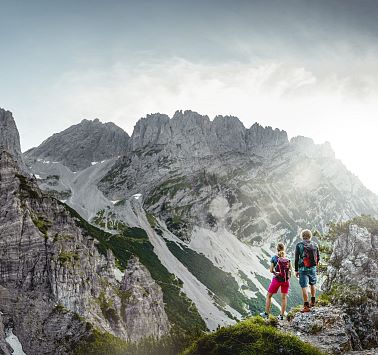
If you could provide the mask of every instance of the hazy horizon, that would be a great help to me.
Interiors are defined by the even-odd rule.
[[[171,116],[178,109],[190,109],[213,118],[216,114],[237,116],[248,129],[254,122],[285,130],[290,137],[301,135],[312,138],[317,143],[329,141],[339,159],[371,190],[378,194],[378,167],[374,166],[376,151],[374,144],[378,127],[378,21],[378,2],[369,0],[289,1],[227,0],[179,1],[94,1],[85,0],[58,2],[39,0],[33,2],[0,0],[2,7],[0,18],[0,41],[4,52],[0,59],[0,106],[13,112],[20,132],[23,151],[36,146],[48,137],[86,118],[114,122],[130,134],[137,120],[149,113],[162,112]]]

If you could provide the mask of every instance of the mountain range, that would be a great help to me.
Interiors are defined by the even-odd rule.
[[[262,309],[270,275],[267,269],[275,242],[283,241],[291,247],[298,239],[299,232],[303,227],[325,232],[329,222],[345,221],[361,214],[378,216],[378,197],[370,191],[338,160],[329,144],[315,144],[310,138],[296,137],[288,140],[287,132],[255,124],[247,130],[237,117],[217,116],[212,120],[193,111],[177,111],[172,118],[162,114],[150,114],[138,121],[131,136],[112,123],[85,120],[45,140],[41,145],[22,154],[17,129],[11,113],[0,109],[0,175],[2,208],[0,217],[1,245],[0,272],[1,323],[8,332],[14,331],[26,352],[33,353],[41,344],[39,332],[43,326],[45,353],[66,353],[89,337],[92,328],[122,339],[136,341],[149,336],[160,338],[169,333],[171,329],[214,329],[220,325],[231,324]],[[291,305],[299,303],[300,291],[297,286],[290,295]],[[68,328],[74,336],[61,341]],[[31,316],[21,317],[26,308]]]

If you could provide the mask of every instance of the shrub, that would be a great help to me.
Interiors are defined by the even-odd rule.
[[[183,355],[237,355],[248,354],[252,355],[291,354],[297,354],[310,355],[322,354],[319,350],[308,344],[303,342],[298,338],[292,335],[279,331],[273,326],[264,324],[264,320],[260,317],[255,317],[239,323],[233,326],[222,328],[215,332],[206,334],[202,336],[183,352]]]
[[[329,291],[324,292],[319,296],[318,300],[323,304],[345,304],[348,306],[356,306],[361,305],[366,303],[368,299],[366,292],[356,285],[347,284],[334,284]]]

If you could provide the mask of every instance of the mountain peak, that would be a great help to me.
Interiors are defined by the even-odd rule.
[[[23,165],[23,161],[21,151],[20,142],[20,138],[18,130],[15,121],[11,112],[4,109],[0,107],[0,149],[6,151],[11,154],[18,164]]]
[[[26,158],[34,160],[39,159],[61,162],[74,171],[81,170],[90,166],[92,162],[96,162],[112,158],[125,153],[127,149],[127,145],[130,138],[126,132],[113,123],[103,123],[97,118],[93,120],[84,119],[78,124],[72,126],[61,132],[55,134],[46,140],[39,146],[30,150],[25,153]]]
[[[256,147],[264,149],[258,149],[258,154],[264,154],[266,147],[275,147],[288,143],[287,133],[278,129],[273,130],[272,127],[264,127],[256,123],[250,129],[246,129],[240,119],[234,116],[228,115],[218,115],[211,121],[209,116],[200,114],[191,110],[177,110],[174,114],[172,118],[164,114],[157,113],[148,115],[140,119],[135,126],[131,139],[131,150],[135,150],[147,146],[159,145],[169,147],[174,150],[180,149],[179,154],[202,156],[227,152],[236,152],[245,153],[252,150],[253,153]]]
[[[315,144],[312,138],[301,136],[297,136],[290,139],[290,145],[299,151],[308,155],[312,156],[316,156],[326,158],[335,158],[335,153],[332,148],[330,143],[326,142],[322,144]]]

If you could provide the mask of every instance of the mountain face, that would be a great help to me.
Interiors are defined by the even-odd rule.
[[[25,158],[29,160],[38,159],[50,161],[60,162],[74,171],[81,170],[88,167],[93,163],[105,160],[115,156],[121,155],[125,152],[129,138],[128,134],[119,127],[112,123],[103,123],[96,119],[92,121],[88,120],[84,120],[79,124],[70,127],[62,132],[55,134],[44,142],[38,147],[32,149],[25,153]]]
[[[11,112],[0,108],[0,151],[4,150],[10,152],[19,165],[23,168],[23,162],[20,144],[20,139],[18,131],[14,120]]]
[[[346,219],[360,213],[377,215],[378,209],[378,199],[362,185],[360,181],[347,170],[340,161],[336,160],[329,144],[317,145],[309,138],[297,137],[288,142],[286,132],[262,127],[256,124],[247,130],[236,117],[216,117],[212,122],[206,117],[190,111],[179,111],[171,119],[164,115],[150,115],[137,123],[130,141],[128,152],[98,184],[102,192],[112,200],[118,200],[141,192],[146,209],[163,219],[171,231],[177,234],[184,240],[191,240],[194,225],[215,230],[222,225],[241,240],[256,244],[279,237],[288,240],[293,240],[297,234],[298,229],[305,227],[324,229],[329,221]],[[171,223],[174,218],[181,223]]]
[[[255,124],[247,130],[236,117],[218,116],[212,121],[207,117],[191,111],[179,111],[171,118],[163,114],[148,115],[136,124],[125,153],[120,157],[114,155],[106,160],[75,173],[66,164],[46,161],[36,155],[26,163],[35,175],[40,188],[62,200],[81,214],[86,220],[111,233],[122,233],[129,228],[139,228],[145,231],[145,248],[128,245],[162,288],[169,315],[175,314],[174,306],[181,303],[165,288],[165,280],[156,270],[155,261],[169,273],[174,274],[181,283],[183,293],[191,300],[209,329],[215,329],[218,325],[227,324],[262,309],[265,295],[271,277],[267,269],[274,244],[279,240],[287,242],[290,246],[296,241],[299,230],[305,227],[325,231],[330,221],[343,221],[360,214],[378,215],[378,198],[364,187],[361,183],[335,156],[329,144],[316,145],[310,138],[298,137],[288,140],[286,132]],[[299,286],[294,281],[291,305],[301,302]]]
[[[104,334],[110,334],[126,341],[137,341],[145,337],[159,338],[169,332],[170,324],[165,309],[161,287],[154,280],[149,272],[133,254],[117,263],[112,251],[104,246],[105,240],[113,236],[86,223],[77,213],[61,202],[41,192],[35,179],[23,174],[18,163],[18,132],[10,114],[0,116],[0,126],[8,129],[1,131],[0,176],[0,348],[4,354],[11,354],[9,334],[14,334],[26,354],[71,354],[75,348],[89,339],[104,336],[101,341],[108,339]],[[138,231],[127,231],[131,236]]]

